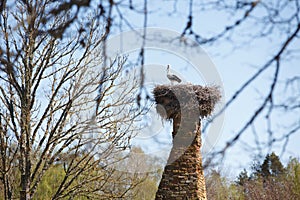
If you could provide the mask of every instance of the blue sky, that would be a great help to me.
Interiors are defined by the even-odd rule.
[[[259,66],[263,65],[274,53],[279,42],[285,39],[282,35],[276,33],[272,38],[264,39],[250,40],[246,34],[258,31],[263,27],[259,24],[255,27],[251,22],[241,27],[240,34],[234,34],[234,42],[225,40],[220,40],[212,46],[206,46],[202,47],[211,59],[220,75],[224,89],[225,95],[225,100],[229,99],[249,77],[257,71]],[[228,139],[233,137],[235,133],[241,129],[244,124],[253,114],[256,108],[261,104],[263,96],[267,93],[270,87],[272,76],[274,72],[274,67],[270,67],[268,70],[243,92],[235,102],[226,110],[224,123],[222,131],[218,135],[218,141],[215,145],[215,148],[223,147]],[[281,153],[283,142],[275,144],[272,149],[267,148],[267,144],[261,146],[263,151],[252,150],[256,149],[255,138],[250,128],[242,135],[241,140],[228,150],[224,162],[219,167],[231,174],[235,176],[237,169],[248,168],[256,156],[260,153],[264,156],[267,153],[274,150],[277,154]],[[157,75],[164,76],[166,64],[171,64],[173,71],[182,78],[194,84],[215,84],[205,82],[205,77],[200,73],[195,73],[194,69],[188,61],[181,57],[168,52],[156,49],[146,50],[145,65],[157,70]],[[173,13],[173,3],[170,1],[150,1],[154,3],[148,6],[151,13],[148,17],[148,26],[168,29],[181,32],[186,25],[188,8],[185,1],[180,1],[177,6],[177,11]],[[195,30],[208,35],[221,31],[225,24],[231,24],[232,20],[231,15],[223,12],[213,11],[205,12],[194,9],[195,20],[194,25]],[[282,64],[279,80],[283,82],[286,78],[300,74],[299,59],[295,58]],[[287,162],[290,156],[295,157],[300,157],[298,143],[300,136],[299,132],[291,137],[285,152],[281,157],[282,161]],[[299,113],[275,113],[273,117],[275,126],[282,133],[280,127],[292,121],[299,119]],[[265,119],[265,112],[255,122],[255,127],[261,141],[267,141],[266,123]],[[158,148],[158,152],[162,149],[167,149],[168,145],[162,147],[150,138],[141,140],[141,137],[136,144],[141,144],[148,152],[152,149]],[[142,28],[143,18],[139,14],[126,13],[126,17],[132,24],[134,28]],[[289,96],[293,91],[286,90],[282,85],[278,85],[277,96]],[[164,131],[168,131],[171,125],[165,125]],[[164,138],[167,144],[170,139],[170,135]],[[129,55],[134,57],[137,54],[131,52]],[[124,26],[122,30],[128,30],[128,27]],[[116,36],[120,30],[115,30]],[[257,15],[261,15],[258,11]]]

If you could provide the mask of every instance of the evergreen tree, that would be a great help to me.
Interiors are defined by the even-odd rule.
[[[278,156],[273,152],[269,157],[270,163],[271,163],[270,166],[270,171],[271,175],[275,176],[279,176],[285,173],[285,170],[283,165],[280,160]]]
[[[262,177],[267,177],[274,176],[276,177],[281,175],[284,174],[285,171],[283,166],[278,156],[273,152],[271,154],[267,154],[264,161],[260,167],[260,171],[259,172]]]
[[[270,170],[270,164],[271,164],[270,160],[270,156],[271,155],[267,154],[264,160],[259,169],[260,170],[259,173],[262,177],[269,177],[271,175]]]
[[[291,159],[286,168],[285,169],[278,156],[274,152],[270,154],[267,154],[262,163],[255,161],[252,167],[253,172],[249,176],[249,178],[246,170],[241,171],[237,178],[237,181],[235,181],[236,190],[238,193],[234,196],[239,198],[232,199],[251,199],[255,200],[266,199],[300,199],[300,194],[299,190],[300,186],[300,165],[298,159]]]
[[[246,169],[245,169],[241,172],[240,173],[237,178],[236,184],[241,185],[239,186],[243,186],[245,183],[246,182],[249,180],[249,177]]]

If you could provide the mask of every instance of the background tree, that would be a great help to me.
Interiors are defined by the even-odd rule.
[[[299,198],[300,196],[300,164],[299,159],[293,158],[291,158],[287,165],[286,169],[287,177],[288,182],[292,183],[292,192],[295,196]]]
[[[299,160],[295,158],[291,158],[287,165],[281,173],[268,173],[268,177],[262,174],[261,168],[266,162],[271,157],[275,158],[280,164],[281,162],[277,156],[274,152],[271,154],[266,155],[263,161],[259,162],[258,167],[253,168],[253,171],[249,175],[245,169],[236,177],[236,181],[232,181],[232,178],[225,176],[221,173],[214,170],[210,171],[206,176],[207,184],[207,194],[210,199],[257,199],[292,199],[299,199],[299,178],[300,172],[298,167],[299,165]],[[256,159],[255,163],[258,161]],[[274,156],[270,156],[273,154]]]
[[[244,195],[243,194],[239,189],[239,187],[232,183],[229,178],[221,174],[221,172],[216,170],[210,170],[207,174],[205,178],[206,180],[207,198],[210,199],[214,200],[231,199],[244,199]]]
[[[205,177],[206,181],[206,187],[213,191],[207,191],[207,198],[210,199],[225,199],[228,197],[227,180],[223,177],[221,176],[220,172],[216,171],[217,170],[214,170],[210,171],[208,176]]]
[[[138,179],[116,170],[113,165],[126,157],[122,152],[127,149],[137,128],[132,125],[137,116],[142,113],[142,109],[136,109],[135,102],[130,95],[136,92],[137,80],[134,76],[121,79],[126,58],[117,58],[104,63],[103,55],[103,41],[107,35],[102,26],[105,22],[102,18],[92,18],[93,9],[86,13],[88,25],[83,27],[84,22],[77,21],[76,25],[72,26],[73,33],[65,37],[57,37],[63,26],[68,26],[69,21],[73,16],[71,11],[67,9],[58,13],[52,18],[47,18],[50,10],[57,8],[59,2],[46,1],[17,1],[13,5],[1,0],[0,39],[0,47],[1,51],[0,64],[0,162],[1,199],[31,199],[43,193],[50,199],[73,198],[83,197],[97,199],[129,198],[129,191],[144,179]],[[117,88],[122,89],[122,96],[110,95]]]
[[[123,166],[120,169],[126,170],[137,176],[137,180],[144,180],[133,189],[129,192],[134,196],[130,199],[139,200],[143,200],[154,199],[163,171],[163,167],[162,162],[160,158],[151,156],[147,154],[139,147],[133,147],[130,152],[128,156],[124,161],[118,164]]]
[[[243,186],[249,179],[248,173],[246,169],[245,168],[242,172],[241,171],[239,175],[238,175],[236,183],[239,185]]]
[[[270,176],[279,176],[283,174],[284,174],[284,168],[281,162],[280,161],[278,156],[273,152],[271,154],[267,154],[264,161],[260,167],[260,171],[259,172],[262,176],[267,178]]]
[[[237,183],[244,195],[245,199],[279,199],[283,198],[294,199],[298,199],[297,195],[293,191],[293,180],[287,178],[291,172],[288,169],[290,164],[287,165],[287,168],[284,168],[278,156],[273,152],[271,154],[267,154],[263,162],[257,167],[253,168],[254,170],[250,176],[246,181],[244,178],[244,172],[241,172],[237,179],[238,179]],[[241,182],[244,184],[239,184]]]

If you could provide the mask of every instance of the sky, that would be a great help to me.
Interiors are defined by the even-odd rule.
[[[146,85],[149,92],[156,84],[170,84],[166,78],[166,65],[171,63],[172,71],[186,82],[194,84],[209,85],[220,84],[224,91],[224,102],[228,101],[246,80],[257,71],[259,66],[263,65],[274,53],[278,43],[286,38],[279,34],[269,39],[247,40],[245,35],[258,31],[263,28],[260,24],[254,27],[251,23],[242,27],[241,34],[234,35],[234,41],[221,40],[211,46],[198,46],[193,49],[200,49],[211,62],[212,66],[208,67],[208,63],[199,57],[204,66],[197,66],[184,55],[184,45],[175,50],[168,46],[163,46],[158,34],[154,44],[146,42],[145,67]],[[261,144],[262,151],[256,148],[255,136],[251,128],[255,129],[261,142],[268,140],[267,125],[265,119],[265,112],[255,122],[255,126],[248,129],[234,146],[228,150],[224,161],[217,167],[235,177],[243,168],[248,169],[254,159],[258,158],[260,162],[263,156],[273,150],[280,155],[281,160],[286,163],[290,156],[300,158],[298,143],[300,136],[299,132],[291,137],[285,151],[281,154],[283,143],[275,143],[271,149],[267,148],[267,144]],[[209,146],[205,151],[210,151],[223,147],[230,138],[243,127],[245,123],[254,113],[258,106],[262,103],[262,99],[269,90],[274,72],[274,66],[268,70],[244,91],[226,111],[222,125],[211,141],[213,148]],[[147,26],[163,30],[164,34],[166,29],[179,34],[185,27],[188,14],[188,8],[184,1],[180,1],[175,9],[172,1],[154,1],[148,8],[150,12]],[[156,156],[160,155],[167,156],[171,142],[171,124],[162,122],[154,112],[144,120],[148,122],[142,134],[138,135],[133,144],[142,146],[145,151]],[[226,13],[213,10],[206,12],[194,9],[195,20],[193,25],[195,30],[208,34],[216,33],[222,30],[223,25],[232,23],[232,16]],[[280,81],[284,82],[285,78],[300,74],[299,58],[283,63],[280,73]],[[300,113],[275,113],[273,117],[275,125],[278,129],[291,121],[297,121]],[[124,43],[128,42],[128,37],[132,39],[128,45],[130,49],[122,49],[129,56],[129,60],[134,60],[138,54],[140,42],[137,38],[133,39],[128,35],[123,38]],[[143,19],[140,14],[126,13],[124,15],[134,28],[143,28]],[[204,70],[216,69],[221,82],[211,79]],[[292,92],[279,85],[277,95],[282,96],[289,96]],[[118,37],[122,32],[130,30],[125,24],[122,29],[116,29],[111,38]],[[208,135],[204,133],[204,143]],[[192,50],[185,49],[188,54]],[[221,109],[222,105],[218,105],[217,109]],[[150,133],[158,133],[155,137]],[[127,45],[122,43],[122,48]],[[203,70],[197,71],[199,67]],[[160,139],[158,143],[156,138]]]

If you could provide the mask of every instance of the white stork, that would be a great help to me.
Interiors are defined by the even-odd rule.
[[[181,79],[177,76],[173,74],[170,73],[170,65],[167,65],[167,78],[172,82],[170,83],[176,82],[180,83],[181,81]]]

